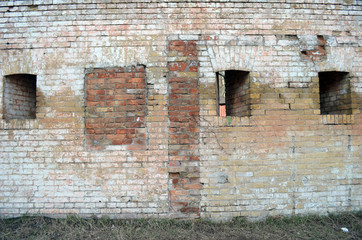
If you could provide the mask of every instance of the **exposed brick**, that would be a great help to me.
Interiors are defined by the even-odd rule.
[[[177,62],[173,63],[170,63],[168,69],[171,71],[179,71],[181,72],[185,70],[185,68],[189,65],[185,62]]]
[[[185,153],[182,149],[189,148],[196,149],[192,146],[197,146],[199,139],[198,132],[195,133],[194,128],[198,126],[199,122],[198,87],[197,78],[187,77],[169,77],[170,87],[168,113],[170,121],[169,129],[170,133],[169,138],[169,148],[178,150],[169,152],[170,161],[168,166],[181,166],[179,161],[182,160],[182,164],[191,164],[199,160],[197,152],[193,153]],[[182,205],[178,205],[179,198],[174,197],[174,195],[184,195],[189,196],[192,194],[190,190],[199,190],[203,187],[199,184],[190,184],[190,179],[183,171],[179,173],[184,177],[172,178],[173,173],[169,173],[173,183],[178,185],[173,185],[171,189],[179,189],[177,190],[170,190],[171,198],[171,205],[174,206],[174,210],[183,213],[199,213],[198,205],[193,202],[187,202],[187,207]],[[180,53],[187,56],[197,56],[196,42],[192,41],[169,41],[169,55]],[[168,62],[168,69],[171,71],[176,71],[179,73],[186,73],[198,70],[189,68],[196,63],[198,64],[197,59],[190,57],[184,62]],[[193,173],[198,179],[199,173],[199,169],[188,168],[184,170]],[[186,55],[184,49],[188,50]],[[199,191],[196,195],[200,197]],[[190,101],[189,99],[196,99]]]
[[[38,8],[28,7],[35,1],[1,1],[0,6],[0,119],[0,217],[13,217],[25,214],[43,214],[55,217],[76,214],[87,217],[106,215],[112,218],[156,217],[189,218],[201,217],[225,220],[234,217],[264,218],[270,216],[348,211],[361,209],[361,95],[361,36],[358,30],[360,11],[359,1],[252,1],[210,1],[155,1],[141,5],[140,1],[105,1],[101,4],[91,3],[97,1],[66,1],[70,4],[47,0],[37,2]],[[36,109],[30,118],[22,119],[21,114],[9,117],[8,77],[14,74],[36,74]],[[218,103],[216,73],[228,70],[249,72],[249,86],[238,90],[236,77],[232,88],[235,105],[242,105],[234,116],[226,116]],[[332,84],[334,76],[321,81],[318,74],[328,72],[349,73],[339,84]],[[12,88],[12,95],[25,99],[24,83]],[[27,112],[26,103],[16,104],[15,112]]]
[[[320,61],[325,59],[326,53],[325,46],[327,42],[324,38],[323,36],[318,36],[318,46],[314,46],[314,49],[312,50],[305,50],[301,52],[304,57],[309,60],[316,61]]]
[[[90,140],[92,146],[103,145],[118,145],[145,144],[144,135],[139,139],[134,135],[138,129],[145,127],[146,107],[146,98],[147,91],[144,78],[134,77],[137,71],[143,72],[144,66],[135,66],[122,68],[113,68],[90,70],[96,72],[86,74],[86,83],[93,83],[91,84],[86,84],[87,99],[86,108],[89,115],[86,118],[86,128],[91,130],[86,132],[88,140]],[[112,122],[112,125],[105,126],[98,124],[90,124],[94,121],[101,122]],[[93,134],[104,134],[103,137],[97,140],[89,138]],[[106,100],[101,102],[97,101],[91,101],[94,99],[101,99]],[[110,90],[97,90],[99,87],[108,89]],[[99,140],[106,139],[112,140],[111,142]],[[89,76],[94,77],[94,79],[88,79]],[[108,101],[114,99],[117,101]],[[128,91],[132,89],[135,91]],[[108,135],[113,133],[115,135]],[[119,116],[125,116],[122,118]],[[100,113],[97,115],[93,114]]]

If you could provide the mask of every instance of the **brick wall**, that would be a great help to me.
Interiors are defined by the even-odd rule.
[[[199,180],[199,154],[198,150],[199,138],[198,131],[199,125],[198,76],[198,62],[196,45],[196,41],[188,41],[174,40],[169,42],[168,47],[168,55],[173,57],[168,63],[169,101],[168,105],[169,127],[169,164],[170,180],[172,183],[170,190],[170,198],[172,210],[199,215],[200,190],[202,187]]]
[[[360,210],[362,200],[360,175],[361,143],[361,44],[358,23],[362,8],[360,1],[277,1],[271,2],[231,0],[221,2],[205,0],[188,2],[182,1],[102,1],[15,1],[0,1],[0,93],[0,185],[0,216],[18,216],[26,213],[59,216],[70,214],[105,216],[117,218],[154,217],[229,219],[238,216],[257,218],[269,216]],[[6,77],[14,74],[31,74],[36,76],[36,119],[5,119],[6,115],[4,93]],[[230,70],[249,72],[248,113],[241,116],[219,116],[217,73]],[[321,82],[319,74],[325,72],[348,72],[350,103],[350,110],[326,113],[321,108]]]
[[[127,145],[127,149],[143,149],[147,148],[146,141],[145,120],[147,111],[146,104],[147,89],[145,79],[145,71],[144,66],[131,66],[133,67],[98,69],[91,69],[87,71],[85,82],[86,98],[86,117],[85,121],[87,144],[91,146]]]
[[[353,209],[352,202],[359,202],[358,188],[350,185],[344,187],[343,182],[351,182],[357,175],[358,161],[360,154],[353,151],[360,148],[361,139],[359,135],[360,114],[358,109],[353,109],[351,114],[340,113],[322,115],[320,110],[319,87],[320,80],[317,73],[339,68],[342,72],[352,68],[353,63],[343,64],[330,55],[338,56],[330,45],[326,46],[326,59],[306,59],[300,48],[313,49],[319,44],[317,36],[276,36],[263,36],[260,40],[252,37],[248,38],[248,45],[228,39],[222,47],[219,42],[210,40],[200,43],[200,55],[208,55],[211,60],[200,61],[200,73],[206,72],[238,69],[243,71],[250,69],[250,117],[216,117],[212,106],[218,97],[213,89],[215,78],[210,75],[200,76],[200,98],[205,104],[200,106],[201,125],[200,132],[200,181],[204,183],[202,191],[201,216],[221,219],[233,216],[262,216],[279,214],[322,213],[343,209]],[[353,87],[359,80],[358,73],[351,78],[352,104],[360,101],[359,90]],[[254,53],[244,56],[238,53]],[[335,38],[329,35],[330,42]]]

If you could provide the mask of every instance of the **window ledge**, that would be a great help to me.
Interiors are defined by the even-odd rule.
[[[218,119],[218,125],[221,126],[226,127],[243,126],[250,126],[250,117],[248,116],[243,117],[227,116],[219,116]]]
[[[39,125],[38,120],[36,119],[18,119],[6,120],[0,119],[0,129],[5,130],[12,130],[31,129],[38,129]]]
[[[325,114],[327,115],[322,115],[322,123],[325,125],[349,125],[354,123],[354,115],[344,114]]]

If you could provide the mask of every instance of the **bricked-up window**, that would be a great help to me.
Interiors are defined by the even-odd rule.
[[[350,80],[348,72],[343,72],[331,71],[329,72],[319,72],[318,77],[319,75],[320,99],[320,104],[321,114],[352,114],[351,93],[350,84]]]
[[[86,75],[86,132],[87,144],[91,146],[126,145],[129,150],[145,149],[146,145],[146,139],[145,120],[147,107],[146,106],[146,96],[147,92],[145,78],[145,67],[141,65],[136,66],[112,68],[92,69],[88,69]]]
[[[250,104],[250,89],[249,72],[245,71],[231,70],[221,71],[216,73],[217,78],[218,90],[218,106],[219,116],[239,116],[237,117],[249,116],[251,115]]]
[[[13,75],[9,75],[4,78],[4,82],[3,107],[3,118],[7,120],[16,119],[36,119],[36,75],[26,74],[15,74]]]

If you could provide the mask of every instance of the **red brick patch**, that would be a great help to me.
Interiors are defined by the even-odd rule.
[[[86,133],[88,145],[93,146],[120,145],[134,145],[128,150],[141,150],[146,149],[145,119],[146,115],[146,96],[147,92],[145,80],[144,66],[130,66],[132,67],[94,69],[90,69],[86,75]]]

